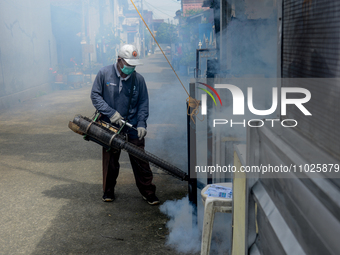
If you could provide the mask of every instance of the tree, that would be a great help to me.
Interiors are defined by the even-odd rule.
[[[116,49],[119,48],[120,42],[120,37],[119,37],[114,33],[113,28],[111,22],[110,24],[101,26],[98,31],[97,35],[96,36],[96,41],[99,46],[100,44],[100,51],[99,51],[101,55],[101,62],[105,65],[113,63],[116,59],[117,58],[116,53]],[[104,46],[105,48],[106,53],[104,53]]]
[[[160,43],[174,43],[178,42],[178,36],[177,27],[174,25],[166,23],[162,23],[159,27],[156,33],[156,40]]]
[[[193,16],[203,12],[204,10],[205,9],[197,8],[195,9],[187,9],[185,13],[184,14],[185,17]]]

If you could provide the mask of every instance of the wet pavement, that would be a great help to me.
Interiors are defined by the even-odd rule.
[[[90,98],[91,84],[75,90],[61,90],[23,102],[10,109],[2,110],[0,114],[0,155],[1,159],[0,172],[0,254],[177,254],[172,248],[165,245],[167,230],[165,226],[168,218],[159,211],[159,206],[150,206],[143,200],[136,187],[127,154],[123,152],[120,159],[121,169],[116,190],[116,200],[112,203],[105,203],[101,201],[102,192],[101,147],[94,143],[84,141],[81,136],[68,129],[68,122],[77,114],[91,117],[94,111]],[[150,115],[146,142],[148,151],[187,171],[186,124],[186,94],[162,55],[156,54],[143,60],[145,64],[137,69],[145,78],[149,89],[150,105]],[[176,179],[162,171],[153,168],[157,194],[162,203],[168,200],[179,199],[187,195],[187,183]],[[183,77],[183,83],[188,83],[188,77]]]

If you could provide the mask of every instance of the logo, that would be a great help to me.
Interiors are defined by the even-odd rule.
[[[136,56],[138,55],[136,51],[133,51],[132,54],[134,57],[138,57]]]
[[[201,96],[202,104],[202,115],[206,115],[207,113],[207,96],[206,94],[202,94]],[[214,88],[207,84],[200,82],[198,82],[198,83],[203,85],[210,89],[210,90],[214,92],[218,99],[222,107],[222,102],[220,97],[216,90]],[[216,107],[217,105],[216,101],[214,97],[208,90],[202,88],[198,88],[206,92],[213,100],[215,104]]]
[[[311,95],[310,91],[304,88],[294,87],[281,87],[281,116],[287,115],[287,105],[294,105],[306,116],[313,116],[306,108],[303,104],[307,103],[311,99]],[[229,92],[231,92],[233,101],[232,108],[233,106],[233,115],[245,115],[245,97],[241,89],[234,85],[230,84],[215,84],[215,88],[222,89],[228,89]],[[255,115],[265,116],[273,113],[276,111],[278,104],[278,88],[273,86],[272,90],[272,104],[270,108],[265,110],[260,110],[255,108],[253,102],[253,88],[248,86],[247,91],[247,105],[250,112]],[[201,97],[202,108],[201,115],[207,115],[207,99],[206,94],[202,94]],[[248,121],[248,126],[253,127],[260,127],[264,125],[264,121],[260,119],[253,119]],[[287,119],[281,121],[282,126],[287,127],[294,127],[298,124],[296,120],[292,119]],[[229,121],[225,119],[213,119],[213,126],[220,124],[227,124]],[[206,84],[199,82],[201,84],[206,86],[212,90],[217,96],[222,106],[222,103],[220,97],[214,88]],[[287,98],[287,95],[291,93],[300,94],[305,95],[298,98]],[[245,127],[246,123],[246,119],[242,122],[233,122],[232,118],[230,121],[231,126],[237,124],[241,124]],[[216,101],[210,92],[205,89],[199,88],[205,91],[212,98],[216,106]],[[272,121],[272,128],[274,125],[274,121],[279,121],[279,119],[268,119],[267,121]],[[257,126],[249,124],[255,121],[261,123]],[[294,122],[294,125],[285,125],[285,122]]]

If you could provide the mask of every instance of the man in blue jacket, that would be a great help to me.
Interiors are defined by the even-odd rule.
[[[118,54],[118,59],[115,64],[104,67],[100,69],[95,79],[91,93],[91,99],[94,106],[101,114],[103,121],[109,122],[122,126],[122,119],[132,124],[137,130],[131,129],[127,129],[129,142],[132,143],[140,148],[144,149],[145,143],[144,137],[147,133],[146,127],[146,123],[149,113],[148,91],[143,76],[135,71],[135,66],[142,64],[139,58],[138,51],[134,45],[127,44],[122,46]],[[145,200],[152,205],[160,203],[155,194],[156,187],[152,182],[153,176],[149,164],[130,155],[129,156],[137,187]],[[119,172],[119,163],[120,151],[107,151],[103,148],[102,160],[103,166],[103,189],[104,193],[102,198],[104,202],[112,202],[114,199],[114,190]]]

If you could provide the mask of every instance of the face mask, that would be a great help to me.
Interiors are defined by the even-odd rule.
[[[121,68],[121,70],[124,74],[129,75],[135,70],[135,67],[129,67],[125,65],[123,66],[125,67]]]

